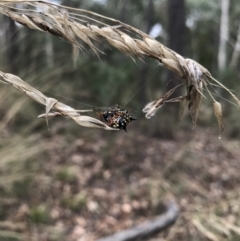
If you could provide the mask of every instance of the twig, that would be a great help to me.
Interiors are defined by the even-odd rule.
[[[235,44],[234,49],[231,60],[230,65],[232,68],[236,68],[238,60],[240,53],[240,21],[239,23],[238,32],[237,39]]]
[[[154,220],[150,221],[148,221],[133,228],[122,231],[110,236],[96,240],[97,241],[129,241],[138,240],[155,234],[164,230],[169,227],[173,225],[177,219],[178,218],[179,210],[178,206],[175,201],[170,201],[167,206],[167,209],[165,213],[159,216]]]

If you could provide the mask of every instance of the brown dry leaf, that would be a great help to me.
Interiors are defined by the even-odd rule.
[[[221,105],[220,103],[216,101],[216,102],[213,103],[214,113],[217,118],[219,126],[220,133],[220,137],[223,131],[224,127],[224,126],[222,114],[222,110]]]

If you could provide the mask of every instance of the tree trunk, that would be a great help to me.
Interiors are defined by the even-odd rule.
[[[220,39],[218,55],[218,68],[220,72],[226,68],[227,55],[227,51],[226,49],[229,36],[229,0],[222,0],[221,5],[221,13],[220,32]]]
[[[121,2],[122,6],[121,9],[120,20],[123,22],[128,22],[124,20],[126,20],[127,12],[127,1],[126,0],[122,0]]]
[[[234,68],[232,69],[236,68],[238,61],[238,60],[240,53],[240,24],[239,22],[238,32],[237,39],[235,44],[234,49],[232,56],[231,62],[230,64],[231,68]]]
[[[146,92],[146,87],[142,88],[142,87],[146,82],[147,81],[148,69],[147,65],[144,63],[140,65],[140,70],[138,71],[140,75],[139,78],[140,98],[140,102],[142,105],[146,104],[147,100],[147,95],[146,97],[147,90]],[[148,35],[150,31],[152,26],[153,26],[153,18],[154,20],[153,12],[154,14],[153,8],[154,10],[154,5],[153,0],[148,0],[148,6],[146,12],[146,24],[145,31]]]
[[[185,1],[183,0],[168,0],[168,47],[176,52],[181,55],[184,56],[185,52],[186,41],[185,37],[186,35],[185,14]],[[167,90],[168,88],[168,90],[172,88],[176,85],[176,84],[174,80],[169,83]],[[168,81],[172,79],[174,79],[174,75],[172,72],[168,71]]]
[[[185,1],[183,0],[168,0],[168,31],[169,47],[181,55],[185,55],[185,34],[186,30],[185,21]]]
[[[168,47],[173,50],[179,54],[183,56],[185,55],[186,37],[185,12],[185,0],[167,0],[168,8],[167,12],[168,16],[168,26],[167,30],[168,34]],[[164,130],[161,130],[161,135],[162,137],[171,139],[174,138],[176,125],[178,121],[175,117],[177,112],[179,112],[179,106],[173,103],[168,103],[168,108],[166,108],[166,113],[164,113],[168,115],[168,118],[161,118],[161,126],[165,126]],[[166,84],[167,82],[166,91],[168,91],[176,86],[180,82],[175,76],[173,72],[167,70],[167,77]],[[180,94],[176,92],[171,95],[171,97],[176,97]]]

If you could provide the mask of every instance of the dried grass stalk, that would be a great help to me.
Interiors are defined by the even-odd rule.
[[[219,125],[220,135],[220,137],[223,131],[224,127],[224,126],[222,114],[222,108],[220,103],[216,101],[216,102],[213,103],[213,106],[215,115],[217,118]]]
[[[67,7],[58,5],[44,1],[30,0],[26,1],[22,0],[15,1],[11,0],[6,0],[0,2],[0,12],[17,22],[33,29],[49,33],[64,39],[68,42],[76,46],[83,51],[86,45],[91,48],[94,53],[98,56],[101,51],[94,45],[95,41],[100,42],[105,41],[133,59],[136,57],[142,60],[146,56],[157,60],[165,67],[175,73],[178,77],[182,79],[187,88],[186,98],[182,98],[188,102],[188,107],[190,112],[195,126],[203,95],[203,90],[202,86],[213,81],[219,86],[225,89],[234,99],[240,106],[240,100],[226,87],[213,78],[208,70],[194,60],[184,58],[172,50],[166,47],[145,33],[133,27],[111,18],[92,12],[86,10]],[[148,109],[152,113],[147,112],[145,107],[144,111],[148,119],[158,110]],[[153,106],[151,101],[148,105]]]
[[[210,240],[215,241],[219,241],[219,239],[217,235],[216,235],[212,232],[211,232],[204,227],[198,219],[193,219],[192,222],[195,227],[205,236]]]
[[[50,98],[46,96],[39,91],[28,84],[21,79],[19,77],[12,74],[6,73],[0,71],[0,77],[2,78],[1,82],[12,85],[16,89],[30,97],[37,102],[45,106],[46,106],[46,114],[38,116],[41,117],[46,117],[47,125],[48,123],[48,117],[51,116],[55,116],[59,115],[66,116],[70,117],[72,119],[78,124],[85,127],[100,128],[107,130],[118,130],[113,128],[112,128],[107,125],[101,121],[92,117],[80,115],[81,110],[76,110],[69,106],[64,104],[53,98]],[[58,112],[50,113],[50,112],[52,109],[57,111]],[[85,113],[85,110],[81,111]]]
[[[158,109],[163,106],[166,102],[177,102],[182,100],[182,97],[178,97],[171,100],[167,100],[174,92],[180,85],[178,85],[167,92],[160,98],[154,101],[147,104],[143,109],[143,114],[144,112],[147,119],[148,119],[155,115]]]

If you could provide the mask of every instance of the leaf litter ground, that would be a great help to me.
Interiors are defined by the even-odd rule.
[[[175,141],[158,139],[141,135],[135,136],[131,130],[128,134],[122,132],[105,134],[107,132],[87,130],[81,131],[81,137],[77,139],[70,138],[69,142],[63,135],[54,135],[46,139],[47,154],[38,166],[37,173],[32,177],[31,182],[28,186],[28,196],[10,196],[1,201],[1,208],[6,210],[2,225],[8,223],[14,225],[3,229],[23,235],[32,241],[36,236],[40,240],[67,240],[72,241],[86,240],[90,241],[136,225],[153,218],[164,211],[164,201],[174,198],[181,208],[181,213],[176,224],[170,229],[158,236],[167,240],[191,240],[195,237],[200,237],[204,240],[208,240],[209,233],[229,240],[234,235],[239,235],[239,231],[236,227],[240,226],[240,191],[239,187],[240,181],[240,154],[239,150],[240,142],[235,140],[218,140],[217,135],[210,130],[198,130],[190,132],[186,137],[186,132],[179,133]],[[222,225],[227,227],[223,234],[216,228]],[[231,227],[221,223],[224,219]],[[148,239],[156,241],[156,236]],[[213,221],[206,225],[212,217]],[[230,236],[226,236],[228,232]]]

